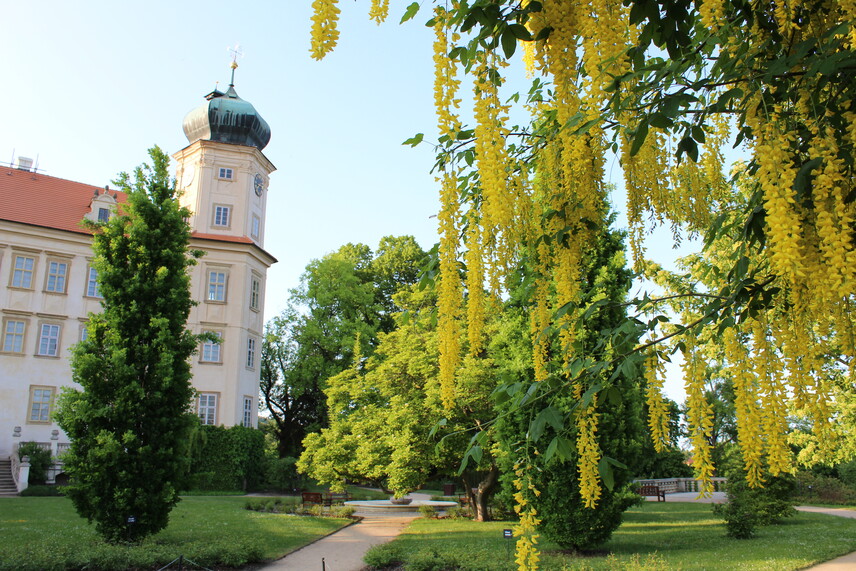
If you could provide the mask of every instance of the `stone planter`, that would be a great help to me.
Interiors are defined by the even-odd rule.
[[[394,497],[390,499],[390,503],[394,505],[408,505],[412,502],[412,498],[406,497],[398,498],[394,498]]]

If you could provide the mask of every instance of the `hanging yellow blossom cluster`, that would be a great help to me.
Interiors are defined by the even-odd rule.
[[[516,544],[515,561],[520,571],[537,571],[540,555],[537,546],[539,535],[537,531],[537,527],[541,520],[537,518],[537,511],[530,503],[528,497],[540,495],[540,491],[530,482],[527,476],[527,472],[522,464],[516,464],[514,468],[515,478],[513,482],[515,490],[514,496],[515,502],[514,510],[520,517],[513,531],[513,535],[518,538]]]
[[[761,247],[738,235],[711,247],[710,271],[700,280],[705,292],[685,284],[680,294],[696,301],[674,307],[692,326],[672,332],[683,349],[688,411],[696,472],[708,490],[714,470],[710,455],[711,410],[704,393],[706,363],[715,358],[734,382],[740,445],[750,483],[761,485],[765,474],[790,470],[785,415],[801,408],[822,433],[832,434],[828,352],[842,356],[834,371],[846,376],[856,351],[851,303],[856,292],[856,267],[854,178],[856,118],[847,85],[833,82],[835,59],[808,73],[784,58],[771,64],[711,85],[702,97],[678,100],[675,93],[655,90],[650,108],[622,105],[616,91],[633,90],[644,74],[633,75],[632,48],[642,35],[630,21],[631,7],[620,0],[543,0],[521,20],[532,37],[521,50],[528,72],[545,77],[548,87],[524,108],[532,113],[532,134],[516,147],[506,121],[511,111],[502,94],[510,29],[498,26],[464,46],[459,32],[474,25],[469,10],[483,10],[461,2],[434,2],[435,103],[441,140],[437,176],[440,188],[439,321],[442,399],[449,408],[455,403],[455,375],[462,351],[479,351],[486,306],[506,285],[507,273],[524,259],[533,275],[530,318],[535,380],[547,380],[550,360],[568,370],[576,358],[570,316],[555,317],[557,310],[580,299],[581,262],[595,233],[606,225],[607,166],[616,156],[624,175],[631,249],[636,269],[657,280],[657,268],[645,260],[644,238],[654,226],[669,224],[675,236],[720,232],[711,224],[725,213],[744,211],[746,232],[758,225]],[[711,31],[722,54],[751,66],[766,64],[765,46],[841,40],[845,49],[856,49],[856,25],[827,35],[838,24],[856,19],[856,1],[754,3],[746,29],[735,28],[735,7],[727,0],[698,3],[696,34]],[[775,296],[721,334],[705,328],[697,302],[752,274],[750,286]],[[595,506],[600,493],[596,398],[576,414],[579,483],[586,505]],[[752,191],[745,195],[724,177],[724,149],[736,127],[752,157]],[[666,408],[661,394],[662,368],[654,352],[646,369],[650,427],[657,443],[666,441]],[[321,57],[335,45],[336,1],[314,0],[312,57]],[[464,73],[473,77],[473,133],[462,128],[457,93]],[[668,115],[671,104],[700,107],[681,116],[683,133]],[[591,388],[582,374],[565,378],[577,398]],[[564,354],[553,356],[545,330],[556,327]],[[517,555],[531,568],[534,543],[522,542]],[[510,14],[535,5],[525,0],[498,4]],[[536,520],[521,494],[517,507],[528,526]],[[372,0],[372,18],[386,16],[387,2]],[[681,77],[673,92],[695,89],[692,79]],[[466,315],[469,329],[465,348],[461,342],[461,325]],[[800,91],[785,92],[791,80],[800,82]],[[474,137],[469,156],[458,153]],[[785,79],[775,84],[768,78],[778,73]],[[656,121],[645,112],[657,109]]]
[[[370,19],[379,24],[383,23],[387,18],[389,11],[389,0],[371,0],[371,4],[369,14]]]
[[[312,23],[310,53],[313,58],[319,60],[324,58],[334,48],[338,41],[339,33],[337,26],[340,10],[337,5],[338,0],[313,0],[312,7],[313,13],[311,19]]]

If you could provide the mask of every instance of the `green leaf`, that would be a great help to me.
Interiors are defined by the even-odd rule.
[[[417,133],[416,135],[404,141],[401,145],[409,145],[412,147],[414,147],[421,143],[424,137],[424,133]]]
[[[443,418],[434,425],[429,432],[429,437],[433,438],[436,434],[439,429],[446,426],[448,422],[446,418]]]
[[[580,400],[579,406],[583,408],[587,408],[591,403],[595,395],[603,388],[601,384],[595,384],[586,391],[582,396]]]
[[[418,12],[420,7],[418,2],[413,2],[406,8],[405,12],[400,21],[401,24],[413,18]]]
[[[630,151],[630,156],[635,156],[641,148],[648,134],[648,124],[647,119],[643,119],[640,123],[635,132]]]
[[[532,39],[531,33],[529,31],[524,25],[515,23],[508,26],[508,29],[517,39],[525,41],[531,41]]]
[[[599,475],[607,489],[612,490],[615,484],[613,471],[610,463],[606,457],[601,457],[598,466]]]
[[[558,435],[552,439],[545,452],[544,457],[545,461],[549,462],[555,454],[557,450],[558,446]]]
[[[506,58],[510,58],[514,55],[517,45],[517,38],[513,32],[509,29],[507,29],[501,34],[500,39],[503,51]]]

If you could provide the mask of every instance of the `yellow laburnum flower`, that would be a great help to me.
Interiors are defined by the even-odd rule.
[[[389,11],[389,0],[372,0],[370,6],[369,17],[378,24],[383,23],[387,18]]]
[[[336,46],[339,36],[337,26],[340,10],[337,5],[338,0],[313,0],[312,5],[313,12],[312,17],[310,52],[312,58],[319,60],[324,58]]]

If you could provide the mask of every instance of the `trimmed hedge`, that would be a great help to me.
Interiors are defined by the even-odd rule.
[[[199,426],[198,444],[195,448],[192,461],[189,485],[192,489],[218,491],[255,489],[263,483],[265,475],[264,436],[260,430],[238,426],[227,428],[220,426]]]

